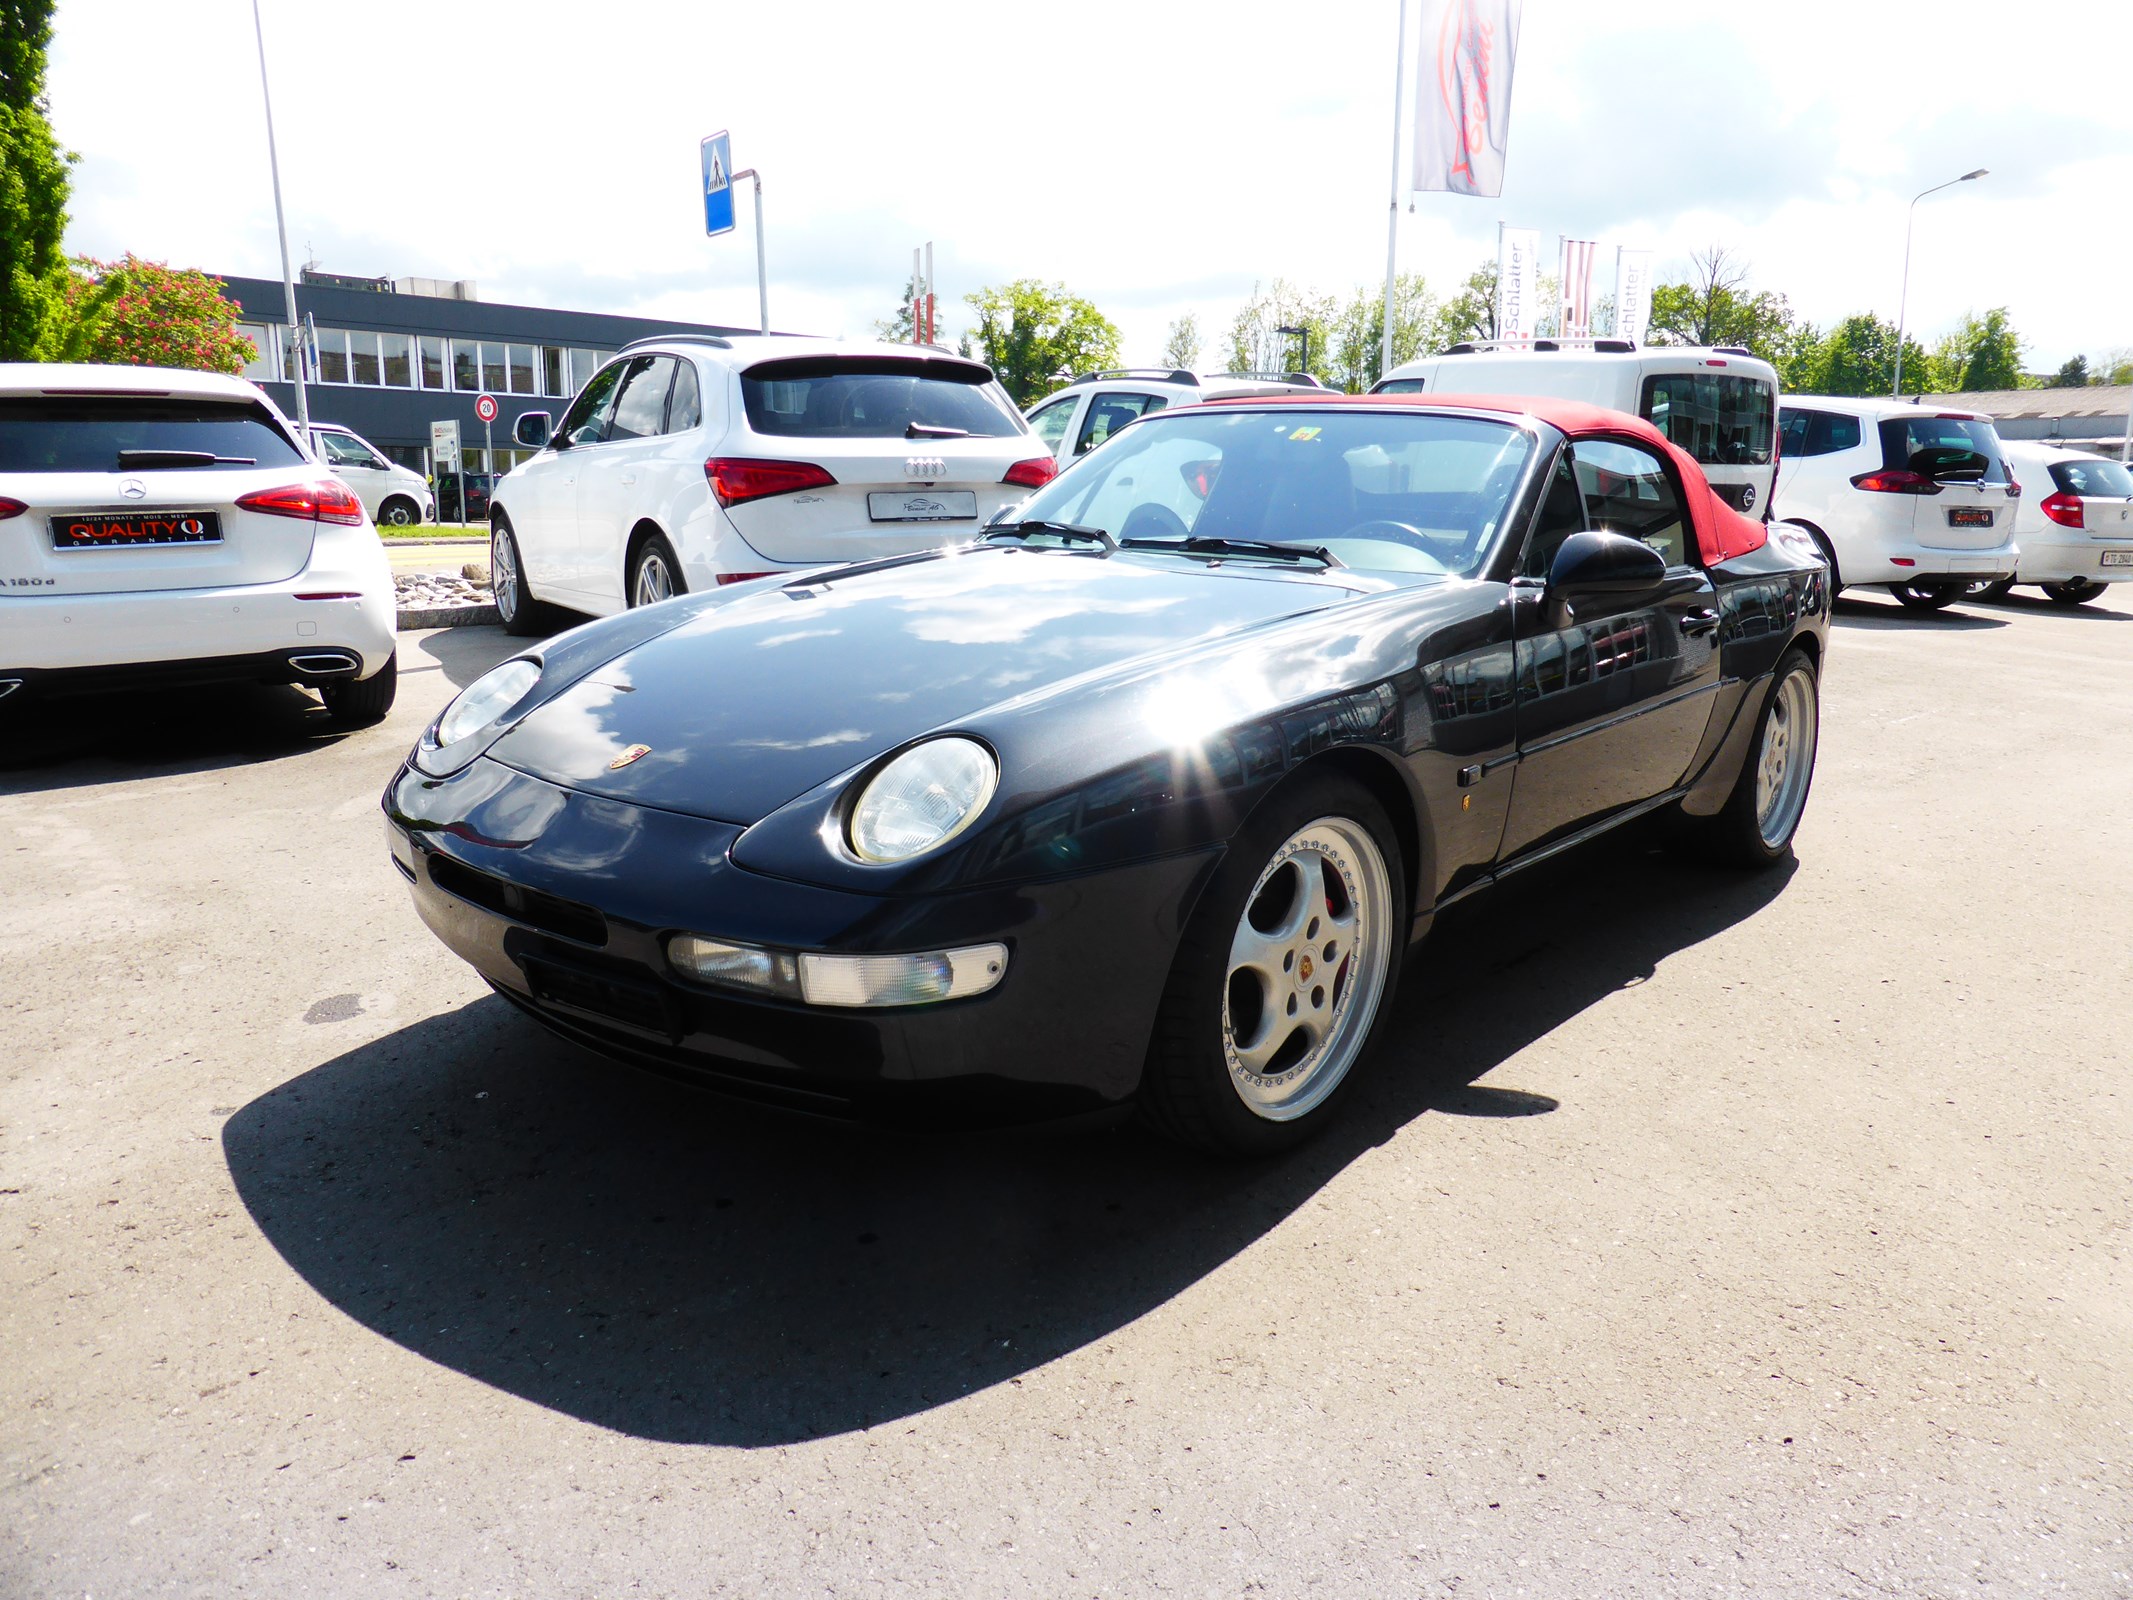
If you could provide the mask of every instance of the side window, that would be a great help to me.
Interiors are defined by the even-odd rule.
[[[1561,544],[1570,536],[1590,527],[1577,474],[1573,471],[1571,454],[1567,449],[1560,453],[1518,571],[1520,576],[1545,580]]]
[[[615,362],[595,372],[566,413],[558,430],[558,437],[572,445],[597,444],[605,437],[608,419],[618,384],[627,363]]]
[[[1119,429],[1144,414],[1162,409],[1166,402],[1153,395],[1130,393],[1098,393],[1092,397],[1088,415],[1075,445],[1075,455],[1083,454],[1101,444]]]
[[[1662,461],[1646,449],[1617,441],[1588,439],[1575,442],[1571,451],[1579,485],[1588,504],[1591,528],[1628,535],[1660,553],[1670,567],[1689,564],[1687,528],[1677,490]]]
[[[671,357],[640,356],[631,360],[621,384],[607,432],[608,441],[621,441],[657,435],[662,431],[668,390],[672,381],[675,363]]]
[[[678,433],[692,431],[701,424],[701,410],[699,382],[693,360],[679,360],[676,365],[674,381],[668,401],[665,432]]]
[[[1807,454],[1819,455],[1857,448],[1862,438],[1861,419],[1849,415],[1819,412],[1813,414],[1807,440]]]
[[[1807,446],[1811,417],[1815,415],[1804,410],[1788,409],[1781,412],[1780,433],[1780,451],[1783,459],[1798,459],[1813,453]]]
[[[1081,396],[1073,395],[1044,404],[1028,418],[1031,431],[1056,454],[1059,445],[1072,421]]]

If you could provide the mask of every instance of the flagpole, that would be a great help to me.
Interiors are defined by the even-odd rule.
[[[1383,310],[1380,378],[1389,375],[1393,365],[1394,305],[1400,165],[1400,123],[1404,91],[1405,42],[1408,0],[1399,0],[1398,46],[1396,52],[1396,84],[1393,110],[1392,155],[1388,228],[1388,256]]]

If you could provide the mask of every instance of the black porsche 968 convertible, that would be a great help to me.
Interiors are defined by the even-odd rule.
[[[727,1091],[845,1115],[1018,1120],[1137,1107],[1173,1137],[1235,1153],[1277,1149],[1327,1121],[1382,1028],[1407,949],[1446,904],[1605,830],[1663,808],[1712,854],[1752,868],[1787,854],[1811,783],[1831,596],[1813,547],[1731,511],[1688,456],[1628,415],[1544,399],[1307,396],[1185,406],[1137,421],[967,545],[742,583],[593,622],[540,644],[468,686],[425,732],[383,797],[391,853],[430,929],[507,999],[568,1039]]]

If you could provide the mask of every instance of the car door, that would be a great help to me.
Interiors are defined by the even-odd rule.
[[[552,445],[517,470],[504,494],[504,509],[509,516],[529,583],[537,594],[576,593],[582,584],[577,527],[579,474],[601,447],[625,362],[617,361],[599,369],[568,408],[556,430]]]
[[[1685,779],[1709,722],[1719,678],[1718,603],[1710,577],[1703,569],[1682,486],[1671,463],[1642,441],[1599,437],[1573,440],[1562,447],[1513,584],[1517,667],[1518,763],[1501,851],[1504,861],[1664,792]],[[1636,537],[1666,557],[1665,576],[1650,592],[1589,602],[1572,614],[1549,590],[1545,575],[1565,538],[1586,529]]]
[[[335,430],[314,429],[313,436],[320,456],[331,472],[355,492],[370,517],[375,520],[382,500],[393,485],[389,466],[358,438]]]
[[[1070,459],[1067,442],[1073,435],[1074,425],[1083,407],[1086,393],[1073,393],[1041,404],[1027,414],[1026,419],[1032,431],[1063,465]]]
[[[578,470],[574,566],[580,580],[572,586],[603,612],[620,609],[624,603],[627,543],[637,510],[650,495],[650,471],[662,449],[666,406],[676,367],[675,358],[663,355],[642,355],[629,358],[619,379],[603,442],[585,456]]]

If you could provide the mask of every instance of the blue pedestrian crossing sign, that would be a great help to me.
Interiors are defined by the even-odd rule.
[[[702,139],[700,148],[706,235],[715,236],[734,231],[735,211],[731,177],[730,136],[729,131],[721,131]]]

